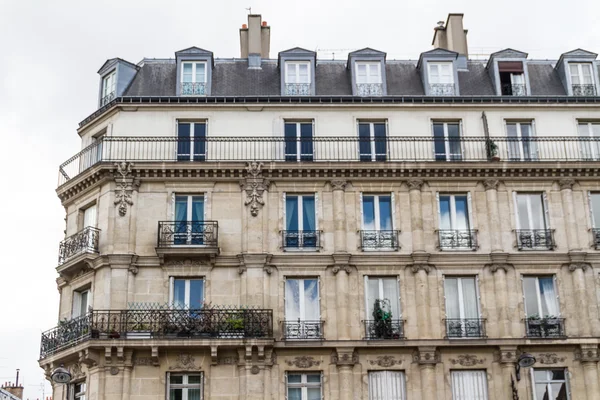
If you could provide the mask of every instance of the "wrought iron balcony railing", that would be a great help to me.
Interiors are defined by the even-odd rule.
[[[429,95],[434,96],[454,96],[455,94],[455,86],[453,83],[449,83],[443,84],[440,83],[436,84],[429,84]]]
[[[285,83],[285,94],[291,96],[307,96],[311,95],[311,83]]]
[[[181,82],[181,95],[187,96],[191,95],[192,96],[205,96],[207,93],[207,83],[203,82]]]
[[[478,318],[474,319],[460,319],[453,318],[445,320],[446,326],[446,338],[486,338],[485,325],[485,319]]]
[[[553,235],[554,230],[550,229],[518,229],[520,230],[515,230],[518,250],[553,250],[555,246]]]
[[[282,322],[283,340],[324,340],[323,329],[324,321],[316,320],[302,320],[298,319],[297,321],[286,320]]]
[[[536,137],[526,138],[491,137],[487,139],[483,137],[435,138],[429,136],[360,138],[350,133],[338,136],[299,138],[301,152],[300,161],[307,162],[484,162],[493,160],[489,149],[494,147],[494,157],[503,162],[528,162],[583,161],[600,160],[600,137]],[[248,162],[252,161],[279,162],[297,158],[295,154],[290,158],[289,138],[281,137],[207,137],[202,139],[202,157],[194,156],[192,161],[189,153],[192,140],[197,145],[198,139],[171,137],[128,137],[110,136],[103,137],[68,160],[59,167],[59,186],[101,162],[107,163],[112,167],[115,162],[157,163],[170,162]]]
[[[116,94],[114,91],[102,97],[101,100],[100,105],[101,107],[109,103],[116,98]]]
[[[596,88],[595,84],[573,84],[572,87],[572,91],[574,96],[596,96]]]
[[[478,246],[477,239],[477,230],[438,230],[439,248],[442,250],[476,250]]]
[[[404,331],[404,320],[396,320],[390,319],[388,320],[367,320],[363,321],[365,326],[365,339],[370,340],[399,340],[405,338]]]
[[[565,318],[555,318],[551,317],[543,318],[531,317],[526,319],[525,320],[526,336],[530,338],[561,338],[566,337],[565,328]]]
[[[282,233],[282,237],[283,249],[286,250],[298,249],[317,250],[321,248],[320,239],[320,231],[311,231],[303,230],[305,231],[283,230]]]
[[[503,84],[502,87],[502,95],[511,96],[526,96],[527,94],[526,85],[524,84]]]
[[[356,91],[358,96],[368,97],[375,96],[383,96],[383,83],[356,83]]]
[[[399,245],[398,236],[399,232],[398,230],[360,230],[361,242],[361,250],[399,250]]]
[[[86,227],[81,231],[64,239],[59,245],[58,267],[62,265],[66,262],[81,254],[88,253],[98,253],[98,246],[100,229],[92,227]]]
[[[158,236],[157,247],[162,248],[166,247],[187,246],[218,247],[218,221],[160,221],[158,224]]]
[[[181,338],[208,339],[273,338],[273,323],[272,310],[248,308],[217,307],[213,306],[211,308],[195,309],[155,309],[133,310],[93,310],[85,316],[62,322],[56,327],[42,334],[40,358],[44,358],[86,340],[95,339],[168,339]]]
[[[594,247],[597,251],[598,250],[600,249],[600,229],[598,228],[594,228],[592,230]]]

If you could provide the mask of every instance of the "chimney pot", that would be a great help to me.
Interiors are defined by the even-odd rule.
[[[267,22],[265,21],[263,21],[262,24],[263,27],[266,27],[267,26]]]
[[[242,24],[242,29],[247,29],[247,24]]]

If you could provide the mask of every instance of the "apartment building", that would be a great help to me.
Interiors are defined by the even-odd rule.
[[[433,50],[423,52],[417,61],[388,60],[385,52],[368,48],[351,52],[346,60],[320,60],[313,51],[295,47],[270,58],[270,28],[260,15],[251,15],[239,31],[241,58],[222,59],[197,46],[175,52],[175,59],[145,59],[137,64],[113,57],[99,69],[98,109],[78,125],[83,149],[59,167],[58,195],[66,211],[65,239],[60,243],[57,273],[60,307],[57,326],[42,334],[40,364],[49,378],[61,364],[71,374],[68,384],[53,384],[54,398],[71,400],[330,399],[561,400],[600,399],[600,179],[600,64],[595,53],[577,48],[552,61],[528,59],[528,54],[511,48],[492,54],[487,61],[470,60],[462,14],[452,14],[434,29]]]

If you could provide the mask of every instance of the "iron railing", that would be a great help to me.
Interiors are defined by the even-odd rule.
[[[502,161],[515,162],[580,161],[600,160],[600,137],[533,137],[529,138],[507,137],[489,137],[434,138],[430,136],[408,137],[359,138],[354,136],[317,137],[297,138],[301,149],[310,149],[310,155],[300,157],[300,161],[311,162],[437,162],[441,161],[464,162],[491,161],[490,147],[494,147],[494,154]],[[190,157],[191,142],[200,139],[171,137],[132,137],[104,136],[59,166],[59,186],[100,162],[114,163],[123,161],[134,162],[182,162],[247,161],[282,162],[290,159],[288,137],[202,137],[201,156]]]
[[[373,96],[383,96],[383,83],[356,83],[356,91],[358,96],[366,97]]]
[[[89,339],[123,339],[180,338],[211,339],[269,338],[273,337],[273,323],[272,310],[262,309],[214,306],[210,308],[196,309],[154,309],[132,310],[93,310],[85,316],[62,322],[55,328],[42,333],[40,359]]]
[[[398,238],[399,230],[360,230],[361,244],[361,250],[368,250],[377,249],[398,250],[399,248],[399,243]]]
[[[518,250],[553,250],[555,246],[553,235],[554,229],[519,229],[515,230]]]
[[[294,96],[307,96],[311,95],[311,83],[285,83],[285,95]]]
[[[572,91],[574,96],[596,96],[596,88],[595,84],[573,84],[572,87]]]
[[[443,84],[440,83],[436,84],[429,84],[429,95],[434,96],[454,96],[455,94],[455,85],[452,83],[447,83]]]
[[[181,88],[181,95],[187,96],[188,95],[194,96],[195,95],[202,96],[207,95],[207,83],[203,82],[181,82],[180,86]]]
[[[462,250],[460,249],[469,250],[476,250],[478,246],[477,241],[477,230],[438,230],[439,248],[443,250],[445,249]]]
[[[405,338],[404,329],[404,320],[397,320],[389,319],[387,320],[367,320],[363,321],[365,326],[365,339],[370,340],[397,340]]]
[[[59,245],[58,266],[62,265],[66,262],[80,254],[87,253],[98,253],[98,246],[100,229],[92,227],[86,227],[81,231],[64,239]]]
[[[284,340],[324,340],[323,329],[324,321],[316,320],[302,320],[298,319],[297,321],[286,320],[282,322],[282,331]]]
[[[565,318],[541,318],[531,317],[526,319],[525,318],[526,337],[535,338],[561,338],[566,337],[565,328]]]
[[[502,87],[502,95],[511,96],[526,96],[527,94],[526,85],[524,84],[503,84]]]
[[[297,249],[319,250],[321,246],[320,241],[320,231],[312,230],[311,231],[305,230],[301,231],[293,230],[282,230],[282,242],[284,250]]]
[[[191,246],[218,247],[218,221],[159,221],[158,226],[158,234],[157,247],[161,248],[181,246]]]
[[[100,105],[101,107],[109,103],[116,98],[116,94],[114,91],[102,97],[101,100]]]
[[[446,338],[486,338],[485,325],[485,319],[477,318],[460,319],[455,318],[445,319],[446,329]]]
[[[598,250],[600,249],[600,229],[598,228],[593,228],[592,230],[594,245],[595,249]]]

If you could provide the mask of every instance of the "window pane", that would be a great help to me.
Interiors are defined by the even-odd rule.
[[[366,83],[367,81],[367,65],[365,64],[357,64],[357,77],[356,79],[357,83]]]
[[[320,400],[321,398],[321,389],[319,388],[308,388],[307,391],[307,400]]]
[[[365,230],[376,230],[375,223],[375,203],[374,196],[363,196],[363,221]]]
[[[169,400],[183,400],[182,389],[171,389],[170,391]]]
[[[85,315],[87,313],[88,305],[88,296],[89,292],[87,291],[83,291],[85,292],[81,292],[80,313],[81,316]]]
[[[371,161],[372,157],[370,133],[370,124],[366,123],[360,123],[359,126],[359,145],[360,161]]]
[[[298,219],[298,196],[286,196],[286,230],[295,231],[299,230]]]
[[[373,123],[374,131],[375,148],[376,158],[377,161],[384,161],[387,153],[386,132],[386,124],[382,123]]]
[[[581,83],[579,78],[578,65],[576,64],[569,64],[569,67],[571,75],[572,84],[579,84]]]
[[[305,314],[304,319],[307,320],[319,320],[320,312],[319,306],[318,289],[318,280],[314,279],[305,279],[304,282]]]
[[[440,196],[440,230],[448,230],[452,229],[451,223],[450,210],[450,196]]]
[[[563,370],[553,370],[552,373],[552,380],[564,380],[565,378],[565,371]]]
[[[446,143],[444,133],[444,123],[434,123],[433,126],[434,145],[435,159],[438,160],[446,160]]]
[[[300,383],[301,381],[301,374],[288,374],[288,379],[287,377],[288,383]]]
[[[314,196],[302,196],[303,210],[303,231],[316,231],[315,216],[315,201]]]
[[[182,384],[183,382],[183,376],[181,375],[171,375],[170,378],[170,383],[173,384]]]
[[[204,197],[202,196],[193,196],[192,199],[192,220],[195,221],[203,221],[204,219]]]
[[[398,292],[398,283],[397,278],[383,278],[383,297],[389,300],[392,314],[392,319],[400,319],[399,297]]]
[[[549,387],[545,384],[541,384],[537,383],[535,386],[536,396],[536,400],[553,400],[555,399],[550,399],[550,395],[548,391]]]
[[[542,303],[542,310],[543,316],[558,316],[558,309],[553,277],[539,277],[540,292],[540,296]]]
[[[188,383],[191,384],[200,384],[201,382],[201,375],[189,375],[188,378]]]
[[[301,391],[303,389],[299,388],[288,388],[288,394],[287,399],[290,400],[302,400]]]
[[[449,151],[450,155],[453,160],[459,159],[462,153],[461,149],[460,136],[460,128],[459,124],[455,123],[450,123],[452,124],[447,124]]]
[[[373,319],[374,304],[375,300],[381,298],[379,291],[379,279],[374,277],[370,277],[367,281],[367,312],[366,319]]]
[[[539,315],[540,312],[537,297],[537,285],[535,277],[523,277],[523,287],[525,299],[525,307],[527,316],[530,317],[534,315]]]
[[[567,400],[567,391],[566,384],[564,383],[553,383],[552,385],[551,383],[552,391],[552,399],[550,400]]]
[[[596,193],[590,195],[591,200],[591,204],[594,222],[594,228],[599,228],[600,226],[600,194]]]
[[[285,289],[285,320],[297,320],[300,316],[300,309],[299,286],[299,280],[295,279],[287,279]],[[288,375],[288,382],[290,378],[297,375],[295,375]]]
[[[310,383],[320,383],[321,379],[321,378],[320,374],[307,374],[307,382]]]
[[[446,308],[446,316],[449,318],[461,318],[460,313],[458,291],[458,280],[455,278],[445,278],[444,283],[445,288]]]
[[[531,216],[532,224],[531,229],[546,229],[545,222],[545,218],[542,199],[542,195],[530,195],[531,211]]]
[[[194,388],[196,389],[187,389],[188,395],[188,400],[200,400],[201,396],[200,398],[201,390],[198,388]]]
[[[456,221],[456,225],[453,229],[464,230],[469,230],[468,211],[468,205],[467,196],[455,196],[455,207]]]
[[[202,308],[204,296],[204,281],[201,279],[194,279],[190,281],[190,292],[189,307],[192,309],[198,309]]]
[[[475,278],[461,278],[463,299],[464,318],[470,319],[474,319],[479,318],[478,303],[476,288],[476,282]]]
[[[206,70],[205,72],[206,65],[203,63],[196,63],[196,82],[198,82],[202,83],[206,82]]]
[[[299,83],[309,83],[309,65],[307,64],[299,64]]]
[[[547,370],[534,370],[534,376],[535,382],[544,382],[548,380],[548,375]],[[530,279],[532,278],[527,278]]]
[[[379,196],[380,225],[379,230],[393,230],[392,223],[391,196]]]
[[[530,224],[529,214],[528,201],[528,195],[523,195],[519,194],[521,195],[517,195],[517,209],[518,213],[519,229],[534,229]]]
[[[182,308],[185,307],[185,280],[181,279],[174,279],[173,298],[173,305],[178,308]],[[177,382],[173,382],[174,377],[172,375],[171,380],[172,384]],[[177,378],[181,379],[181,375]]]
[[[192,82],[192,68],[193,68],[191,63],[184,63],[183,66],[183,82]]]

